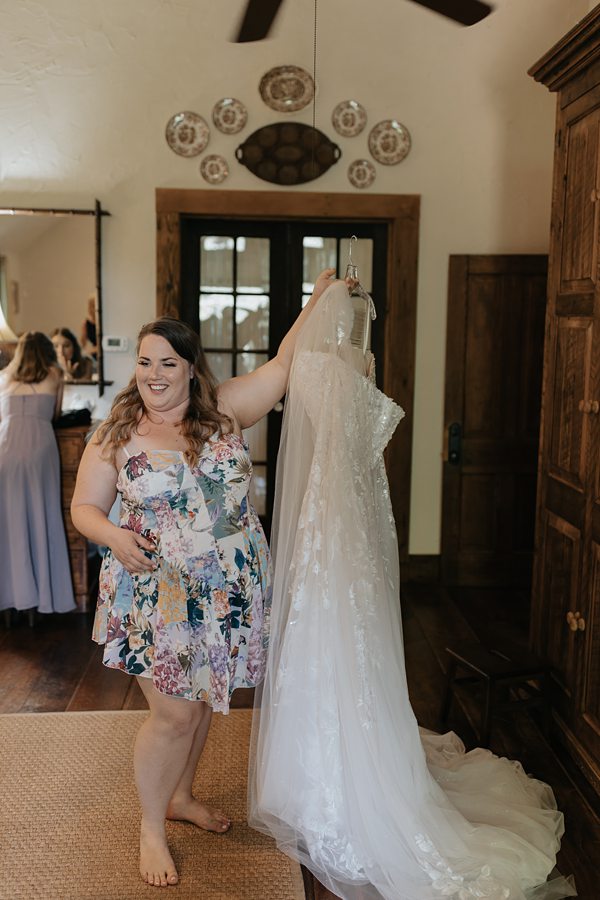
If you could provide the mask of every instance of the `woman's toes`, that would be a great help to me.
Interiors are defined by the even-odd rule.
[[[168,884],[177,884],[178,882],[178,876],[176,873],[172,873],[168,875],[167,880]]]

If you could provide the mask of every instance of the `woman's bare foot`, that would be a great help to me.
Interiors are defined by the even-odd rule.
[[[143,821],[140,836],[140,873],[144,881],[150,885],[164,887],[177,884],[179,880],[175,865],[169,851],[165,836],[144,827]]]
[[[179,799],[172,799],[167,808],[167,818],[173,820],[180,820],[190,822],[205,830],[223,833],[231,827],[231,820],[220,811],[206,806],[193,797]]]

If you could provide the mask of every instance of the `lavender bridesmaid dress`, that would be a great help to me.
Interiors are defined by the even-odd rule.
[[[19,610],[36,609],[42,613],[67,612],[75,608],[66,539],[61,509],[60,470],[58,449],[52,425],[55,397],[49,394],[33,394],[4,395],[0,400],[0,610],[11,608]]]

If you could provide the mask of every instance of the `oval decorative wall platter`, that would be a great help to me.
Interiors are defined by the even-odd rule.
[[[172,116],[166,127],[166,140],[173,151],[179,155],[186,157],[196,156],[202,152],[208,143],[210,132],[208,124],[200,115],[189,111],[183,111]]]
[[[292,122],[282,122],[262,127],[250,135],[243,144],[237,148],[235,154],[237,159],[259,178],[272,183],[284,185],[300,184],[316,179],[337,162],[341,155],[341,149],[323,133],[309,125]]]
[[[309,104],[313,98],[315,92],[314,83],[311,75],[301,67],[290,65],[284,65],[269,70],[262,78],[259,85],[259,92],[266,105],[279,112],[292,112],[300,110]]]

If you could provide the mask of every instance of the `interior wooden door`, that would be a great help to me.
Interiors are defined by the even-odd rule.
[[[446,584],[469,586],[527,586],[531,579],[535,514],[535,501],[546,294],[547,257],[542,255],[495,255],[491,256],[454,256],[450,257],[447,337],[442,529],[442,574]]]

